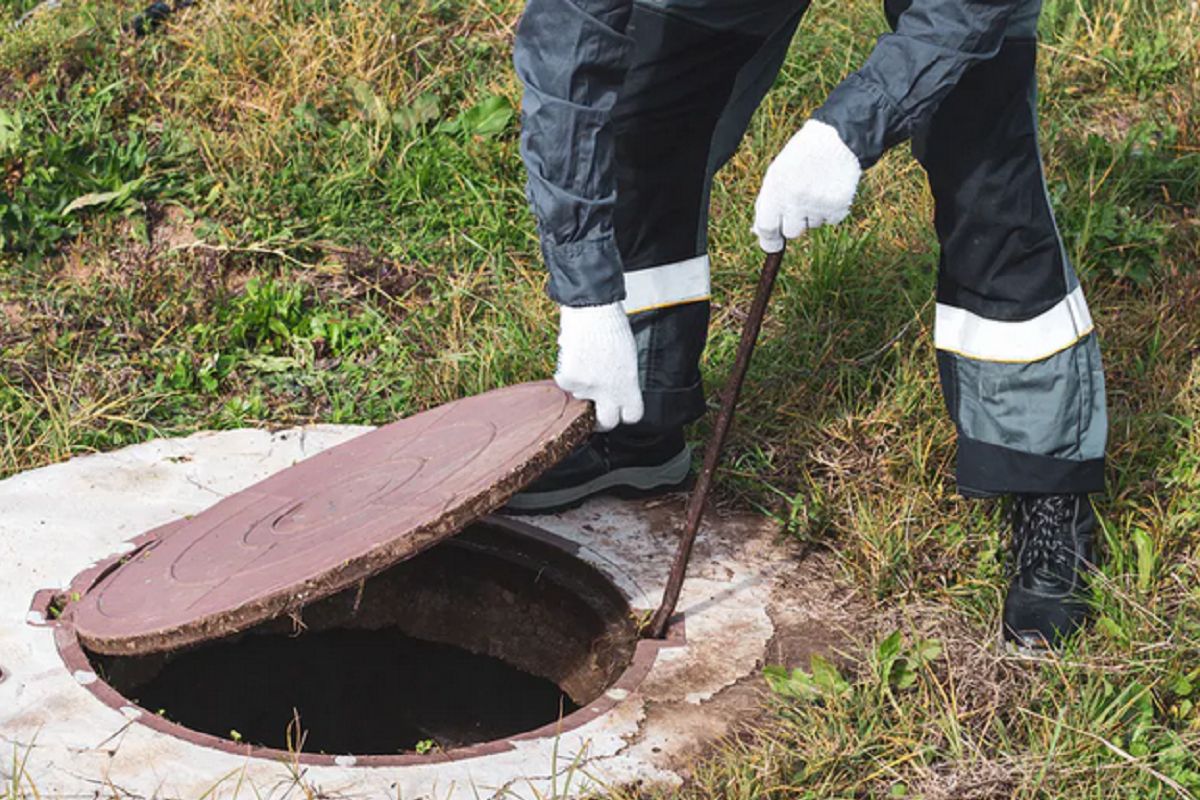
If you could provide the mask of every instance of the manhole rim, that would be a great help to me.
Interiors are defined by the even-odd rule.
[[[673,622],[665,640],[638,639],[629,665],[600,697],[561,719],[522,733],[472,745],[424,754],[337,754],[297,753],[270,747],[238,742],[192,729],[136,705],[96,674],[68,614],[55,620],[46,615],[42,624],[53,628],[56,649],[69,674],[103,704],[126,717],[129,725],[138,724],[186,743],[239,756],[315,766],[393,767],[424,766],[462,761],[516,750],[517,743],[560,736],[599,719],[627,700],[646,678],[655,663],[659,650],[686,645],[685,620],[681,613]],[[479,520],[517,535],[532,538],[576,559],[580,547],[577,543],[526,522],[502,516],[488,515]],[[125,552],[115,554],[79,574],[65,591],[40,590],[34,597],[32,612],[37,613],[50,599],[85,591],[95,582],[97,577],[129,554]],[[622,588],[610,577],[581,559],[619,593]],[[130,541],[135,546],[143,544],[143,536]],[[648,614],[650,610],[633,608],[635,614]]]

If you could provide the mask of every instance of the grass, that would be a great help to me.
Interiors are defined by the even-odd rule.
[[[281,426],[312,421],[377,423],[489,388],[549,375],[553,363],[554,318],[524,197],[513,110],[520,94],[507,60],[520,0],[203,0],[142,40],[121,31],[141,2],[70,0],[13,30],[6,25],[36,3],[18,0],[0,13],[0,475],[155,437],[246,425]],[[901,147],[868,173],[852,219],[792,247],[756,357],[722,478],[721,501],[776,515],[789,535],[836,553],[841,576],[873,600],[876,636],[838,665],[798,664],[773,674],[772,724],[715,752],[682,793],[687,797],[1162,798],[1200,796],[1200,216],[1200,10],[1186,0],[1047,0],[1041,21],[1042,133],[1051,194],[1103,339],[1111,404],[1110,491],[1099,502],[1107,561],[1094,593],[1098,624],[1059,661],[1027,664],[1002,656],[993,644],[1004,579],[1001,510],[953,496],[953,433],[938,396],[931,341],[934,241],[923,174]],[[760,259],[747,232],[757,179],[773,154],[841,76],[863,58],[884,22],[875,2],[818,0],[777,83],[713,194],[714,321],[704,374],[716,386],[727,371]],[[5,800],[27,796],[35,775],[6,784]]]

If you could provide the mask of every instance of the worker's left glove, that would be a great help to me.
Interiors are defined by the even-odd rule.
[[[841,222],[849,212],[862,171],[859,161],[831,125],[810,119],[789,141],[767,169],[755,206],[755,220],[752,230],[757,235],[761,248],[768,253],[782,251],[785,239],[797,238],[810,228]]]

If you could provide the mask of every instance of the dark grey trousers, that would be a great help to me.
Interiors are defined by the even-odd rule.
[[[936,203],[935,224],[940,244],[935,341],[944,397],[959,434],[958,486],[965,495],[990,495],[1017,492],[1101,492],[1107,422],[1100,352],[1085,300],[1061,242],[1045,188],[1037,135],[1035,56],[1039,0],[1031,0],[1011,20],[998,55],[969,69],[913,143],[913,151],[926,171]],[[614,110],[618,183],[615,230],[625,272],[627,304],[638,346],[647,416],[630,432],[643,433],[676,429],[701,417],[705,407],[698,366],[708,331],[707,215],[712,175],[733,155],[753,113],[774,80],[808,4],[791,1],[742,3],[707,0],[638,0],[627,31],[634,46],[633,64]],[[893,24],[908,2],[888,0],[886,9]]]

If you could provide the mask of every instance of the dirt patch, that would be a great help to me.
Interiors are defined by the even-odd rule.
[[[156,222],[151,228],[151,242],[154,246],[167,249],[179,249],[191,246],[200,241],[195,232],[195,228],[188,212],[183,207],[172,205],[163,208],[159,217]]]
[[[76,286],[85,286],[99,279],[118,278],[104,254],[98,252],[86,242],[82,240],[76,240],[64,248],[61,267],[58,274],[59,279]]]
[[[632,746],[658,765],[679,774],[685,781],[695,778],[695,769],[728,749],[733,744],[770,734],[776,718],[771,694],[761,670],[768,665],[807,668],[816,654],[849,671],[853,669],[877,628],[866,601],[855,590],[837,581],[831,555],[813,552],[801,558],[799,546],[782,548],[797,559],[781,565],[772,586],[760,589],[772,597],[767,610],[775,632],[753,670],[701,702],[653,702],[648,705],[642,732]],[[718,549],[736,546],[722,537],[708,545]],[[749,549],[762,544],[762,536],[739,543]]]
[[[654,731],[650,736],[643,735],[637,743],[654,763],[676,773],[686,782],[695,779],[695,769],[716,756],[734,740],[751,739],[768,724],[771,716],[764,682],[759,675],[749,676],[726,688],[703,704],[653,704],[648,707],[642,731]]]
[[[146,282],[161,272],[160,262],[172,251],[185,251],[199,242],[189,212],[182,207],[174,205],[162,206],[154,202],[146,202],[144,217],[116,221],[115,228],[102,228],[94,235],[87,232],[65,244],[60,252],[58,280],[73,286],[84,287],[101,281],[125,287]],[[144,231],[137,226],[144,223]]]
[[[345,247],[325,243],[318,245],[320,262],[310,279],[320,298],[335,296],[341,299],[359,299],[372,301],[390,318],[397,321],[405,317],[415,307],[424,304],[431,293],[426,277],[418,268],[364,247]]]
[[[10,302],[0,302],[0,320],[2,320],[6,329],[12,331],[22,328],[26,320],[24,310],[19,304]]]
[[[913,794],[926,800],[987,800],[1012,797],[1017,789],[1021,778],[1020,772],[1014,765],[983,760],[973,761],[968,764],[956,764],[927,771],[928,775],[915,784]]]
[[[1099,136],[1109,142],[1122,142],[1127,138],[1134,125],[1142,118],[1142,113],[1136,109],[1116,107],[1111,104],[1104,104],[1094,108],[1084,124],[1085,132]]]
[[[815,654],[840,665],[847,665],[869,640],[873,629],[872,615],[868,605],[855,589],[840,583],[832,577],[836,568],[828,554],[815,552],[803,560],[796,569],[785,577],[769,612],[777,630],[764,655],[767,664],[807,668]]]

